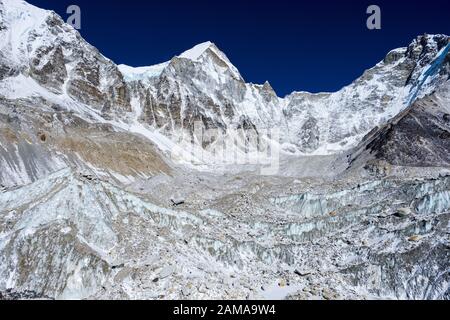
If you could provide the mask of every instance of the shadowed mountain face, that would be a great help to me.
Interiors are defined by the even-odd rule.
[[[55,14],[16,0],[0,0],[0,299],[32,298],[147,299],[369,299],[449,299],[450,129],[450,37],[443,35],[425,35],[415,38],[408,47],[396,49],[351,84],[337,92],[314,94],[299,91],[279,98],[268,82],[262,85],[247,83],[224,54],[211,42],[202,43],[164,63],[147,67],[116,66]],[[279,154],[278,172],[261,176],[258,165],[241,164],[264,143]],[[229,143],[239,146],[238,162],[218,167],[216,160],[230,155]],[[202,140],[197,133],[214,129],[221,134]],[[192,149],[199,160],[194,163],[184,154]],[[267,134],[265,129],[278,129],[278,138]],[[218,155],[214,148],[220,144],[228,146]]]
[[[368,146],[371,151],[376,153],[377,158],[386,160],[393,165],[416,166],[450,166],[450,155],[448,151],[450,150],[450,114],[449,101],[441,101],[434,96],[430,96],[417,102],[394,124],[379,133],[379,137]]]
[[[398,166],[421,167],[448,167],[450,163],[450,97],[449,92],[450,86],[450,82],[446,82],[437,91],[430,95],[418,100],[391,120],[385,125],[365,137],[358,148],[352,153],[351,162],[358,162],[358,158],[374,158],[379,161],[383,161],[391,165]]]

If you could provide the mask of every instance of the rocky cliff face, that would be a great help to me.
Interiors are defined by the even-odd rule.
[[[375,129],[363,139],[359,146],[348,155],[350,167],[354,167],[363,164],[370,170],[376,168],[378,164],[383,163],[394,166],[417,167],[448,167],[450,163],[449,154],[450,140],[449,111],[450,101],[449,97],[450,82],[447,81],[432,94],[419,99],[380,128]]]
[[[268,82],[262,85],[247,84],[223,52],[210,42],[203,43],[159,65],[135,68],[116,64],[103,56],[54,13],[39,9],[18,0],[0,0],[0,298],[122,298],[127,299],[202,298],[349,299],[385,298],[412,299],[449,299],[450,126],[449,37],[442,35],[420,35],[408,47],[392,50],[383,60],[345,88],[335,93],[296,92],[279,98]],[[212,154],[217,144],[238,144],[243,158],[265,143],[281,151],[280,167],[276,175],[261,176],[255,167],[235,164],[220,172]],[[173,157],[173,151],[193,147],[207,154],[194,169],[182,152]],[[215,129],[219,134],[199,141],[197,132]],[[279,131],[279,140],[265,131],[274,128]],[[230,149],[225,149],[217,158],[225,157]]]

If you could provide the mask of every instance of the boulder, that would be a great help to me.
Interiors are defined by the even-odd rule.
[[[172,196],[170,200],[173,206],[177,206],[181,205],[185,203],[185,199],[183,197],[179,197],[175,196],[173,198]]]

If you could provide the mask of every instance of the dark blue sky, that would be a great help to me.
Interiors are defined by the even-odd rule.
[[[248,82],[262,83],[267,79],[281,96],[296,90],[317,91],[334,91],[351,82],[365,70],[380,61],[390,49],[408,45],[415,36],[425,33],[441,33],[450,34],[450,0],[409,1],[403,0],[380,1],[376,0],[312,0],[308,1],[294,0],[208,0],[157,0],[153,1],[135,0],[28,0],[33,4],[43,8],[54,10],[65,18],[67,5],[78,4],[82,11],[82,36],[118,64],[123,63],[134,66],[145,66],[165,61],[198,43],[211,40],[226,54]],[[366,8],[371,4],[380,5],[382,12],[382,30],[369,31],[366,27]]]

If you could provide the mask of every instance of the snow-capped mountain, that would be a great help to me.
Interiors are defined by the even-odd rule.
[[[42,10],[19,0],[0,0],[0,298],[17,297],[33,298],[148,299],[180,298],[257,299],[353,299],[357,298],[450,299],[449,283],[450,141],[449,81],[450,69],[449,36],[425,35],[415,38],[408,47],[396,49],[352,83],[335,93],[296,92],[279,98],[269,83],[247,84],[235,66],[215,44],[206,41],[157,65],[144,67],[117,65],[99,52],[53,12]],[[234,144],[238,146],[237,158],[254,157],[264,145],[281,152],[279,170],[273,175],[262,176],[255,167],[236,164],[219,168],[216,162],[230,153]],[[198,136],[211,129],[219,133],[206,139]],[[226,146],[222,153],[215,152],[219,145]]]
[[[201,121],[206,128],[219,128],[226,132],[229,128],[254,127],[256,131],[276,127],[283,133],[280,142],[284,151],[300,154],[326,154],[335,153],[355,146],[366,133],[376,126],[385,122],[409,105],[414,99],[427,93],[427,87],[420,83],[419,79],[431,63],[441,54],[445,56],[448,52],[441,52],[448,43],[448,36],[424,36],[418,38],[407,48],[395,50],[389,53],[385,59],[350,85],[335,93],[310,94],[303,92],[296,92],[284,98],[279,98],[269,84],[257,85],[245,83],[236,69],[216,46],[209,42],[201,44],[173,59],[169,62],[148,68],[149,73],[137,73],[136,69],[120,67],[126,80],[139,88],[139,103],[144,116],[143,120],[170,136],[179,136],[181,131],[186,130],[192,134],[194,121]]]
[[[100,54],[97,50],[82,39],[78,32],[68,25],[57,15],[53,12],[39,9],[22,1],[10,0],[1,0],[0,5],[0,15],[2,24],[0,30],[0,77],[3,81],[2,86],[2,92],[8,97],[24,97],[34,94],[43,94],[56,95],[63,99],[68,97],[77,102],[87,104],[94,109],[103,110],[107,113],[109,104],[114,105],[117,111],[130,111],[130,100],[122,75],[115,64]],[[31,90],[19,91],[14,84],[23,81],[38,93]]]
[[[155,130],[167,137],[175,145],[185,140],[194,140],[194,126],[200,124],[201,129],[218,129],[222,132],[221,141],[236,140],[236,130],[243,129],[242,141],[249,140],[248,133],[264,137],[264,130],[278,128],[281,134],[279,141],[270,141],[287,153],[300,154],[332,154],[356,146],[365,134],[375,127],[384,123],[412,103],[417,98],[433,90],[433,85],[424,85],[422,77],[428,77],[425,73],[435,60],[439,60],[439,66],[446,62],[439,58],[439,53],[445,58],[448,53],[448,37],[442,35],[417,37],[408,47],[394,50],[387,54],[386,58],[348,86],[335,93],[312,94],[304,92],[295,92],[283,98],[278,97],[268,82],[263,85],[245,83],[239,72],[224,54],[211,42],[202,43],[164,63],[155,66],[134,68],[123,65],[117,66],[81,38],[77,31],[68,26],[54,13],[38,9],[23,2],[11,0],[4,0],[0,11],[2,16],[0,70],[3,92],[6,97],[24,97],[31,94],[32,90],[17,92],[17,82],[25,82],[39,94],[53,96],[67,105],[67,98],[76,103],[86,105],[93,109],[105,119],[118,121],[133,125],[137,122]],[[448,72],[448,63],[447,70],[432,76],[445,78]],[[204,150],[210,146],[202,144]]]

